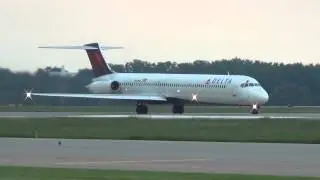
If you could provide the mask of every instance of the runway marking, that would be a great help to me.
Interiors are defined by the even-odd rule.
[[[61,117],[74,118],[128,118],[149,119],[319,119],[320,117],[304,116],[260,116],[240,115],[205,115],[207,116],[201,115],[72,115],[68,116],[63,116]]]
[[[188,119],[193,120],[201,119],[216,120],[220,119],[227,120],[248,120],[271,119],[295,119],[316,120],[320,120],[320,113],[315,114],[305,113],[291,113],[293,114],[287,113],[264,113],[257,115],[253,115],[246,113],[196,113],[174,114],[167,113],[151,114],[144,114],[146,115],[132,113],[128,114],[113,114],[115,113],[109,114],[74,114],[74,112],[69,113],[61,113],[63,114],[55,113],[49,113],[51,112],[43,113],[34,112],[22,113],[20,112],[16,114],[12,113],[8,113],[0,114],[0,119],[3,118],[90,118],[94,119],[103,118],[107,119],[108,118],[114,119],[119,118],[148,119],[162,120],[183,119]]]
[[[103,161],[90,161],[82,162],[84,161],[74,162],[59,162],[54,164],[59,165],[81,165],[98,164],[124,164],[128,163],[132,164],[147,163],[167,162],[189,162],[204,161],[208,161],[213,159],[204,159],[198,158],[194,158],[192,159],[184,159],[168,160],[121,160]]]
[[[77,118],[132,118],[151,119],[258,119],[267,118],[264,116],[238,116],[222,115],[204,116],[198,115],[194,116],[190,115],[72,115],[70,116],[64,116],[62,117]]]

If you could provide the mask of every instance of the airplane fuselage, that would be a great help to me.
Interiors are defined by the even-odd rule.
[[[168,98],[200,103],[226,104],[233,105],[242,105],[263,104],[268,101],[268,95],[267,93],[258,82],[258,81],[251,77],[242,75],[227,75],[193,74],[171,74],[149,73],[113,73],[113,74],[102,76],[95,79],[86,87],[93,93],[104,94],[104,93],[131,94],[139,95],[140,94],[159,95]]]

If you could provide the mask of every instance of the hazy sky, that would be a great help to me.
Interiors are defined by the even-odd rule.
[[[149,61],[160,61],[169,60],[179,62],[186,61],[190,62],[196,59],[211,60],[235,57],[257,59],[268,62],[280,62],[291,63],[295,62],[312,63],[320,63],[320,0],[182,0],[0,0],[0,66],[17,70],[33,70],[40,67],[65,65],[68,70],[75,71],[79,68],[91,67],[84,51],[78,50],[56,50],[38,49],[37,45],[76,45],[97,41],[105,45],[122,45],[125,49],[104,52],[110,63],[124,63],[136,58]]]

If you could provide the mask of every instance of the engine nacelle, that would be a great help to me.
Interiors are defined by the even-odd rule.
[[[96,93],[120,93],[121,91],[120,83],[117,81],[95,81],[97,82],[92,82],[92,83],[86,86],[91,92]]]
[[[110,85],[111,90],[114,91],[119,91],[120,89],[120,83],[117,81],[112,81]]]

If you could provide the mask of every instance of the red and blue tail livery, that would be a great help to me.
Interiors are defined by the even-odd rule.
[[[102,54],[98,43],[90,43],[92,44],[87,44],[84,46],[93,47],[96,49],[86,49],[87,54],[91,64],[93,73],[94,73],[95,77],[99,77],[100,76],[114,73],[107,63],[106,62]]]

